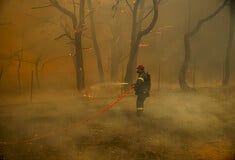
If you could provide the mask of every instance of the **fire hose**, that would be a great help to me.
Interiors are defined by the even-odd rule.
[[[0,145],[8,145],[25,144],[29,144],[35,141],[40,140],[46,138],[52,137],[65,132],[74,128],[76,128],[96,118],[101,115],[105,112],[112,108],[113,106],[119,102],[124,98],[130,94],[135,89],[132,87],[127,90],[111,103],[104,108],[100,110],[88,117],[84,119],[70,125],[61,129],[55,131],[49,132],[45,134],[33,136],[33,137],[21,140],[14,141],[8,142],[1,142],[0,140]]]

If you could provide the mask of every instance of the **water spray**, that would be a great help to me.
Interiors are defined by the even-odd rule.
[[[102,87],[113,86],[118,86],[127,85],[130,83],[122,82],[106,82],[104,83],[100,83],[90,86],[91,89]]]

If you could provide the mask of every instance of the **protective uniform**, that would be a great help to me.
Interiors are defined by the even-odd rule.
[[[144,67],[143,65],[139,65],[136,69],[137,69],[138,77],[134,86],[135,92],[136,96],[137,94],[136,106],[137,114],[138,116],[142,114],[144,110],[144,103],[145,99],[149,96],[149,89],[146,83],[145,82],[147,79],[147,75],[148,77],[147,73],[144,71]]]

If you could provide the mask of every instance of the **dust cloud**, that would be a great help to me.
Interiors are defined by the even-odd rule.
[[[181,91],[178,82],[178,74],[184,58],[184,34],[194,28],[198,20],[211,14],[222,2],[213,0],[200,1],[173,0],[173,1],[163,0],[159,7],[159,15],[157,23],[153,30],[142,39],[138,54],[138,63],[143,64],[152,77],[152,87],[150,96],[145,100],[144,115],[139,118],[136,114],[136,96],[133,92],[119,101],[117,101],[123,94],[123,86],[128,85],[123,82],[130,49],[131,23],[131,12],[122,0],[114,18],[113,1],[107,0],[93,0],[97,38],[101,53],[105,78],[105,82],[100,82],[96,56],[92,42],[90,30],[90,22],[86,19],[83,36],[85,83],[85,89],[79,93],[76,88],[76,73],[74,59],[75,52],[72,41],[65,38],[55,39],[65,32],[73,33],[70,19],[53,7],[47,7],[50,1],[44,0],[37,1],[27,0],[0,0],[0,113],[0,160],[54,160],[66,159],[77,160],[102,160],[106,159],[115,160],[217,160],[235,160],[235,102],[234,98],[235,94],[234,81],[235,77],[234,62],[234,46],[232,46],[230,80],[228,87],[221,87],[222,80],[224,75],[224,63],[229,34],[229,9],[228,5],[216,16],[202,26],[200,30],[191,40],[191,57],[186,75],[187,82],[193,89],[189,91]],[[116,53],[117,71],[114,80],[111,76],[111,53]],[[60,4],[73,11],[71,0],[59,0]],[[147,10],[152,7],[149,0],[145,2]],[[88,16],[88,7],[84,8]],[[103,110],[109,106],[110,110]]]

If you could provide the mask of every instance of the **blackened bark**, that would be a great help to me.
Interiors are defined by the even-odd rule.
[[[75,47],[75,57],[76,73],[77,87],[78,91],[81,91],[83,89],[85,84],[84,83],[84,75],[83,60],[82,47],[81,32],[77,32],[79,33],[75,33],[75,39],[74,43]]]
[[[179,82],[181,89],[184,89],[185,90],[190,88],[187,83],[186,80],[186,75],[190,59],[191,53],[190,37],[190,36],[189,32],[187,35],[187,32],[184,36],[184,46],[185,52],[184,61],[180,70],[179,75]]]
[[[137,47],[136,45],[136,34],[137,30],[136,32],[137,26],[136,28],[137,21],[136,23],[137,19],[137,13],[139,2],[141,0],[137,0],[134,5],[132,16],[132,29],[131,36],[130,53],[129,60],[127,66],[125,78],[125,82],[132,82],[133,80],[134,74],[134,70],[136,66],[136,53],[138,45]]]
[[[79,24],[77,30],[77,32],[75,34],[75,48],[76,52],[75,57],[76,71],[77,83],[77,87],[78,91],[80,91],[85,88],[85,84],[84,79],[85,79],[84,72],[83,55],[82,44],[82,36],[84,24],[85,4],[85,0],[80,0],[79,17]]]
[[[133,20],[132,25],[132,32],[131,43],[129,60],[127,66],[127,71],[125,77],[125,82],[132,82],[134,77],[135,70],[137,65],[138,47],[142,37],[146,35],[152,30],[155,25],[157,21],[158,15],[158,1],[156,0],[152,0],[153,4],[153,16],[151,21],[149,25],[142,31],[137,31],[137,13],[140,0],[137,0],[135,3],[133,11],[133,15],[132,20]]]
[[[63,7],[59,4],[57,0],[48,0],[51,2],[52,6],[56,7],[57,9],[66,15],[71,18],[73,26],[74,31],[75,29],[74,36],[75,55],[75,60],[76,78],[77,88],[79,92],[83,90],[85,88],[84,75],[84,68],[83,59],[82,40],[82,36],[84,24],[85,4],[85,0],[80,0],[79,17],[79,24],[78,24],[76,15],[72,12]],[[75,8],[74,11],[75,13]]]

